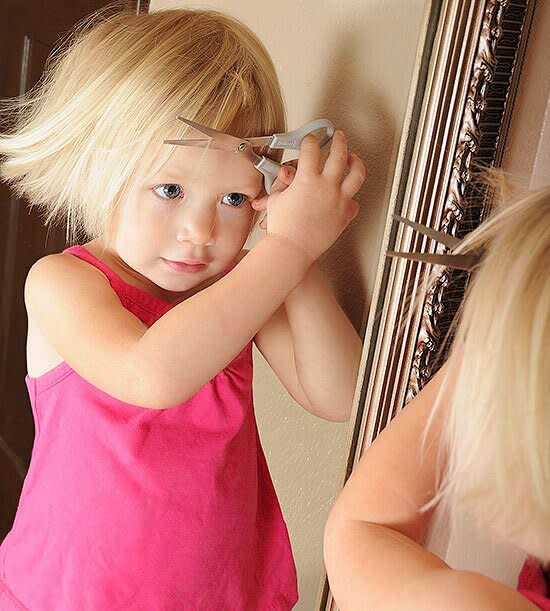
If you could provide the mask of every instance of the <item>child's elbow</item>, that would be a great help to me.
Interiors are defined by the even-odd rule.
[[[340,423],[349,422],[351,417],[351,409],[347,409],[342,411],[335,411],[334,408],[324,410],[319,414],[321,418],[330,422],[336,422]]]
[[[342,402],[333,402],[326,404],[313,403],[308,400],[304,400],[299,403],[305,410],[317,417],[330,422],[339,422],[341,423],[349,421],[351,416],[351,407],[346,407],[342,405]]]

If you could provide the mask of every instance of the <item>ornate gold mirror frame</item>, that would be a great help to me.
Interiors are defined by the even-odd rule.
[[[363,452],[396,414],[430,380],[447,354],[443,342],[463,298],[468,280],[468,273],[443,270],[430,287],[423,305],[411,314],[409,304],[429,277],[430,265],[385,256],[386,250],[401,251],[436,252],[434,242],[392,222],[393,213],[460,237],[478,225],[490,207],[490,194],[476,183],[476,166],[500,166],[536,0],[433,0],[428,6],[400,146],[375,286],[368,319],[352,417],[355,423],[344,482]],[[319,596],[319,611],[336,610],[325,573]]]

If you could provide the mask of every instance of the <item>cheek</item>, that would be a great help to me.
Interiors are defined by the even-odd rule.
[[[232,209],[226,210],[221,210],[218,216],[217,225],[217,232],[220,237],[227,236],[232,238],[241,240],[247,237],[251,228],[251,225],[255,215],[255,211],[251,208],[250,204],[246,204],[245,208],[236,210]]]
[[[132,206],[129,207],[125,218],[125,225],[135,233],[157,233],[159,229],[167,226],[170,222],[170,215],[168,209],[152,201],[146,197],[136,199]]]
[[[157,238],[163,235],[163,215],[157,215],[152,213],[151,208],[147,206],[147,202],[135,200],[125,207],[121,214],[118,226],[117,238],[117,242],[120,249],[126,252],[130,249],[139,252],[143,255],[149,250],[155,247]]]

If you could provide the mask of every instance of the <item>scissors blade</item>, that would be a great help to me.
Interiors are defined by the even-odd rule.
[[[255,166],[263,159],[253,151],[251,146],[247,139],[240,139],[235,137],[202,125],[182,117],[178,115],[177,119],[210,137],[205,139],[190,139],[164,140],[164,144],[171,144],[189,146],[205,146],[209,144],[214,148],[225,150],[236,153],[241,153]]]
[[[271,136],[264,136],[252,137],[246,139],[253,147],[259,147],[266,146],[272,148],[274,148],[269,145],[273,144],[274,136],[270,135]]]
[[[198,139],[167,140],[164,140],[164,143],[169,144],[180,144],[190,146],[204,146],[208,143],[214,141],[210,138],[200,138]],[[268,146],[272,142],[273,136],[266,136],[264,137],[253,137],[244,139],[239,141],[239,143],[246,142],[250,144],[252,148],[259,148],[264,146]]]
[[[166,144],[182,145],[189,146],[205,146],[211,143],[215,148],[214,140],[210,139],[178,139],[176,140],[164,140],[163,142]]]
[[[392,257],[400,258],[446,266],[467,271],[471,271],[479,260],[475,255],[467,255],[469,254],[460,255],[429,253],[408,253],[389,251],[385,254]]]
[[[170,144],[182,144],[190,146],[203,146],[209,142],[213,142],[212,138],[199,138],[197,139],[169,140],[165,140],[164,142]],[[272,139],[272,136],[267,136],[265,137],[256,137],[248,138],[238,141],[241,142],[246,142],[250,144],[253,148],[258,148],[264,146],[268,146]]]
[[[216,143],[216,147],[223,148],[228,150],[237,151],[243,140],[213,129],[182,117],[178,115],[177,119],[183,122],[198,131],[210,137]]]
[[[393,214],[394,219],[414,229],[420,233],[430,238],[435,240],[450,249],[453,249],[457,247],[461,240],[451,235],[433,229],[412,221],[396,214]]]

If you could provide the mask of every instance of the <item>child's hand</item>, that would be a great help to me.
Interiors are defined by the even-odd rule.
[[[267,235],[278,236],[292,242],[299,247],[314,261],[333,244],[360,209],[358,203],[352,199],[364,182],[366,173],[365,166],[359,157],[348,152],[346,137],[341,130],[337,130],[332,139],[329,155],[321,170],[320,165],[320,143],[314,135],[308,135],[302,141],[300,157],[295,175],[289,186],[276,192],[272,192],[264,201],[269,215],[264,219],[267,225]]]
[[[294,159],[284,163],[281,167],[271,187],[271,193],[280,192],[284,191],[289,186],[293,180],[295,175],[298,162],[298,159]],[[264,196],[252,201],[252,208],[258,211],[264,211],[267,207],[267,200],[270,195],[264,194]],[[267,213],[261,220],[259,224],[260,228],[265,229],[267,228]]]

